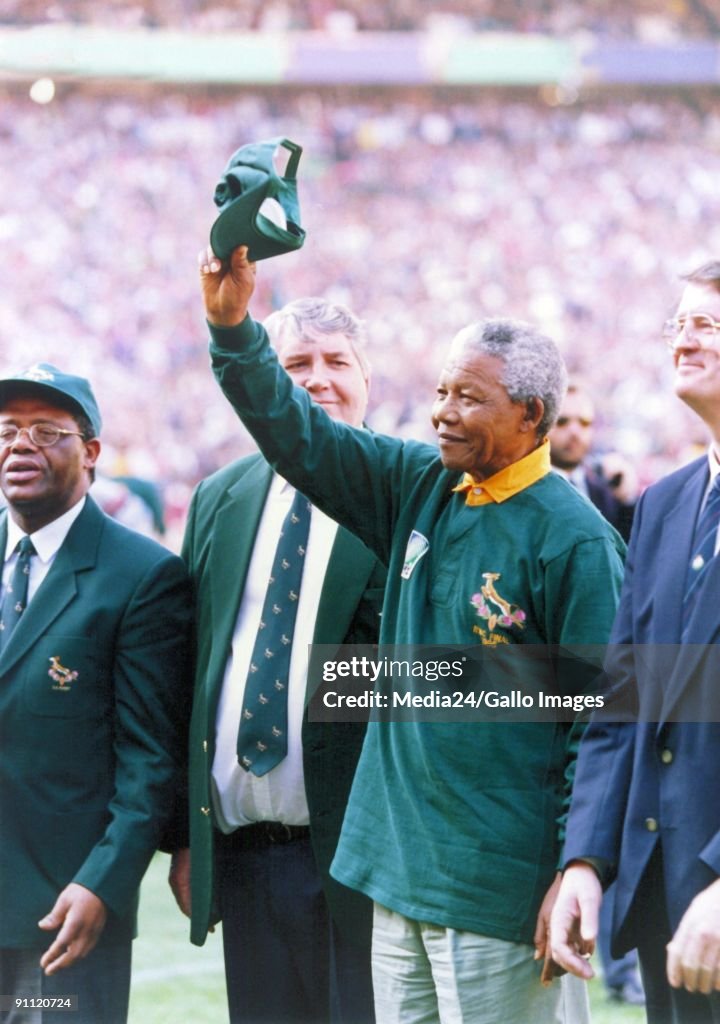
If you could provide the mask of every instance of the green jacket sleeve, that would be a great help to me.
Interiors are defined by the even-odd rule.
[[[157,562],[139,583],[124,615],[114,654],[114,739],[115,755],[114,794],[108,809],[109,819],[104,833],[72,880],[95,892],[118,917],[126,914],[154,852],[160,846],[174,810],[187,752],[187,727],[189,718],[190,678],[187,639],[190,622],[189,584],[181,560],[168,554],[168,558]]]

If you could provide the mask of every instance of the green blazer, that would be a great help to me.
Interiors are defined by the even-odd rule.
[[[96,893],[110,910],[105,934],[119,939],[134,934],[138,887],[170,814],[184,756],[190,685],[188,635],[190,628],[190,590],[182,561],[162,546],[112,521],[88,498],[0,659],[0,947],[47,947],[48,935],[37,928],[37,921],[50,911],[60,891],[73,880]],[[0,552],[4,552],[7,535],[7,512],[0,515]]]
[[[256,534],[273,473],[261,455],[253,455],[228,466],[198,485],[190,506],[183,551],[194,585],[196,633],[196,674],[190,738],[189,782],[192,907],[191,941],[202,946],[211,923],[218,918],[214,900],[213,829],[210,783],[215,747],[215,723],[217,706]],[[313,848],[333,917],[349,936],[360,939],[364,923],[369,928],[370,902],[330,878],[329,866],[334,854],[365,729],[364,724],[310,722],[306,713],[302,729],[304,770]],[[336,536],[322,590],[314,634],[314,643],[376,643],[386,575],[381,563],[361,542],[341,527]],[[317,681],[308,679],[309,691]]]

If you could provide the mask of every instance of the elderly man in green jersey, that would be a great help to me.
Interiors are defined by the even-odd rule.
[[[271,463],[315,504],[359,536],[389,567],[380,638],[385,644],[588,645],[607,640],[619,592],[623,544],[613,529],[566,481],[551,473],[547,433],[555,418],[565,388],[565,369],[554,343],[527,324],[505,319],[483,320],[460,331],[450,347],[431,412],[439,447],[376,434],[332,419],[293,384],[279,365],[263,329],[247,313],[256,273],[243,246],[223,262],[207,251],[199,259],[213,370],[223,390]],[[472,1020],[474,1024],[582,1021],[583,1010],[564,988],[568,979],[551,986],[540,984],[548,908],[553,903],[561,838],[557,822],[566,804],[575,750],[572,727],[560,721],[500,722],[370,722],[333,867],[334,877],[374,899],[373,976],[377,1019],[386,1023]]]

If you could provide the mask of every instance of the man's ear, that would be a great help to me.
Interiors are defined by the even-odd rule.
[[[101,441],[97,438],[93,438],[84,442],[85,450],[85,458],[84,467],[89,470],[92,470],[95,466],[101,450]]]
[[[523,429],[536,431],[543,418],[545,409],[544,402],[538,397],[533,397],[527,400],[525,410],[525,414],[523,422]]]

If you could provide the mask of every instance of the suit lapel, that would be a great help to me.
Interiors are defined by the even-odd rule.
[[[98,547],[103,527],[104,515],[88,496],[84,508],[71,527],[46,576],[22,616],[0,658],[0,674],[5,674],[20,660],[68,606],[77,593],[77,573],[95,567]],[[6,539],[6,525],[3,530]]]
[[[691,548],[697,512],[701,503],[708,477],[707,462],[705,461],[676,495],[676,501],[664,519],[657,549],[662,560],[657,576],[657,593],[654,598],[658,625],[656,636],[664,643],[680,643],[682,629],[682,613],[687,571],[691,556]]]
[[[698,513],[708,482],[707,460],[703,459],[699,464],[698,469],[677,494],[676,504],[666,517],[658,550],[664,553],[665,561],[663,576],[658,575],[658,594],[656,600],[662,602],[658,622],[656,636],[664,638],[661,642],[679,645],[682,631],[682,613],[688,566],[692,555],[692,541]],[[672,661],[672,667],[665,690],[661,714],[661,722],[667,721],[688,682],[692,678],[704,655],[705,648],[717,633],[720,622],[717,613],[717,602],[708,604],[706,595],[717,593],[720,582],[720,561],[716,558],[708,568],[705,581],[698,596],[682,648],[676,648],[677,656]]]
[[[272,470],[264,460],[260,460],[228,491],[227,498],[217,512],[213,523],[207,569],[213,630],[216,640],[213,647],[217,655],[211,664],[209,673],[212,689],[218,691],[224,675],[228,650],[233,634],[258,527],[272,478]]]
[[[709,564],[698,592],[691,616],[689,620],[686,640],[687,644],[704,645],[716,642],[720,628],[720,553]]]
[[[356,607],[366,587],[377,558],[358,538],[342,527],[339,526],[331,552],[320,598],[313,639],[314,643],[340,642],[347,633]]]
[[[367,585],[377,560],[376,556],[354,535],[342,527],[338,528],[328,563],[319,602],[313,637],[313,644],[340,644],[348,632],[358,604]],[[321,676],[316,671],[308,671],[308,686],[315,688]],[[312,694],[309,689],[305,699],[310,700]]]
[[[720,628],[720,616],[718,612],[718,598],[720,594],[720,557],[715,556],[708,565],[699,588],[687,629],[686,642],[693,645],[703,645],[712,643]],[[695,508],[696,512],[693,523],[693,530],[699,514],[700,505],[708,485],[708,471],[703,471],[693,478],[694,489],[688,488],[687,499],[688,507]],[[688,546],[688,564],[693,553]]]

